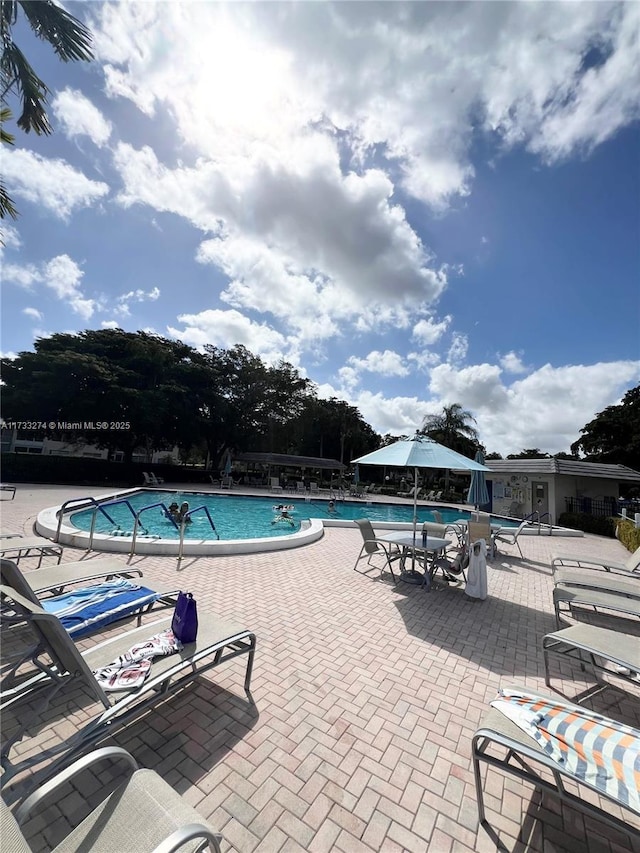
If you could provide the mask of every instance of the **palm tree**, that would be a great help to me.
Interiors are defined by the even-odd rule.
[[[0,177],[0,219],[5,219],[8,215],[15,219],[19,216],[11,198],[8,194],[3,182]],[[0,109],[0,143],[5,144],[12,145],[15,137],[6,131],[5,124],[9,119],[11,114],[8,108],[4,107]],[[5,244],[0,237],[0,246]]]
[[[476,422],[474,417],[457,402],[448,406],[444,406],[442,413],[426,416],[419,432],[464,455],[472,458],[477,450],[482,448],[477,431],[468,421]],[[448,468],[445,472],[445,492],[449,492],[449,471]]]
[[[22,112],[16,124],[27,133],[31,130],[38,134],[50,134],[52,129],[49,123],[45,107],[49,89],[36,73],[12,38],[12,31],[20,9],[37,37],[50,43],[58,57],[64,61],[88,61],[93,58],[90,32],[81,22],[50,0],[0,0],[0,30],[2,38],[2,57],[0,61],[1,98],[3,105],[9,92],[18,93],[22,104]]]

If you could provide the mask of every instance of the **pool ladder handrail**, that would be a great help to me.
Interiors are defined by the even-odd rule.
[[[78,502],[89,507],[94,506],[95,508],[92,521],[92,533],[95,522],[95,516],[99,510],[106,516],[110,523],[115,525],[116,523],[103,508],[104,504],[100,504],[95,498],[90,497],[71,498],[64,502],[56,513],[58,517],[58,522],[56,532],[54,538],[54,542],[59,543],[59,536],[63,519],[68,507],[72,504]],[[91,551],[92,537],[91,536],[88,550]],[[76,511],[85,508],[85,506],[77,506]]]
[[[116,526],[116,529],[120,529],[120,525],[116,522],[104,511],[103,507],[107,506],[112,507],[120,505],[124,505],[127,506],[134,518],[136,517],[136,512],[128,499],[119,499],[112,501],[107,501],[102,504],[97,506],[93,513],[90,528],[88,551],[92,550],[93,541],[98,510],[102,511],[107,517],[110,522]]]
[[[548,535],[552,536],[552,526],[550,513],[546,512],[541,515],[538,510],[534,510],[528,515],[523,518],[523,521],[529,521],[532,525],[537,523],[538,529],[538,535],[541,535],[542,527],[548,528]],[[545,518],[549,520],[546,525],[542,522]]]
[[[173,517],[165,503],[161,501],[141,508],[137,513],[134,510],[134,527],[132,535],[132,541],[129,557],[129,561],[134,554],[137,537],[138,526],[141,526],[140,517],[143,513],[149,510],[161,507],[166,517],[174,526],[178,531],[179,527],[178,524]]]
[[[180,536],[177,560],[180,562],[183,557],[184,534],[187,521],[195,513],[199,511],[204,511],[209,521],[211,527],[216,536],[217,541],[220,538],[208,508],[206,505],[201,505],[185,513],[180,525]]]

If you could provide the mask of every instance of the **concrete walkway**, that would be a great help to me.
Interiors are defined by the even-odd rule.
[[[504,850],[513,851],[623,853],[630,843],[604,826],[494,770],[489,771],[485,789],[491,833],[478,827],[470,755],[471,736],[500,684],[516,683],[544,689],[541,638],[554,628],[550,563],[551,553],[590,553],[623,561],[628,554],[617,541],[598,537],[570,538],[527,537],[519,539],[525,558],[508,545],[489,566],[489,598],[473,604],[458,586],[430,592],[402,583],[396,588],[373,572],[369,578],[352,570],[362,541],[356,529],[332,528],[319,542],[301,549],[256,555],[185,559],[179,572],[172,557],[133,558],[152,580],[177,582],[195,595],[200,610],[218,613],[257,632],[258,643],[252,687],[254,707],[242,690],[242,661],[227,664],[117,733],[112,741],[132,752],[141,765],[155,769],[224,834],[223,850],[253,853],[308,851],[447,853]],[[0,500],[2,532],[30,533],[38,511],[70,497],[100,493],[105,489],[19,485],[15,500]],[[45,850],[77,812],[81,796],[75,791],[65,801],[62,815],[51,808],[32,822],[34,850]],[[595,709],[636,726],[640,725],[639,699],[609,689],[590,702]],[[67,703],[63,717],[19,746],[25,756],[65,735],[87,710]],[[580,674],[566,665],[554,669],[554,686],[571,699],[593,682],[572,681]],[[65,560],[79,560],[84,553],[65,548]],[[614,625],[637,633],[637,624],[616,621]]]

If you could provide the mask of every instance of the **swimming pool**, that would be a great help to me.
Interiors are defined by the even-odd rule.
[[[323,536],[325,527],[352,527],[355,519],[367,517],[379,528],[395,529],[410,528],[413,516],[413,504],[378,503],[361,500],[336,501],[332,512],[328,500],[309,496],[290,498],[186,491],[131,489],[115,493],[78,498],[43,510],[38,514],[35,527],[38,533],[66,545],[96,551],[136,554],[179,555],[179,530],[163,512],[171,503],[187,501],[193,514],[192,523],[186,526],[182,555],[204,556],[257,553],[299,547],[316,541]],[[438,510],[445,523],[470,517],[468,510],[439,505],[418,507],[418,523],[435,520],[432,512]],[[293,506],[288,512],[292,521],[272,523],[278,514],[276,507],[281,503]],[[548,535],[582,535],[580,531],[547,528]],[[503,526],[517,527],[517,520],[491,517]],[[135,516],[142,511],[134,543],[132,534]],[[535,526],[526,532],[540,535],[542,531]],[[215,533],[208,520],[207,512],[215,526]],[[90,531],[95,517],[93,536]]]
[[[126,502],[101,502],[109,518],[102,512],[95,513],[93,508],[72,513],[70,519],[72,525],[81,530],[89,531],[95,514],[95,532],[114,536],[131,535],[134,519],[133,511],[138,512],[148,506],[153,507],[140,515],[141,533],[169,540],[179,538],[178,528],[164,512],[172,503],[181,504],[186,501],[193,513],[190,524],[185,527],[185,540],[199,540],[215,538],[209,518],[214,522],[215,531],[221,540],[254,539],[288,536],[300,530],[303,520],[314,518],[337,522],[365,518],[379,522],[413,522],[413,506],[359,501],[336,501],[331,511],[328,500],[316,499],[289,500],[240,495],[142,490],[127,495]],[[469,511],[440,507],[422,507],[418,506],[418,523],[435,520],[431,509],[438,509],[445,523],[469,518]],[[513,522],[500,519],[503,526],[517,526]],[[281,505],[286,507],[285,516],[276,508]]]

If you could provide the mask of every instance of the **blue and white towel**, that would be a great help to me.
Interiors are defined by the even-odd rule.
[[[98,584],[78,589],[60,596],[40,601],[44,610],[58,617],[69,634],[75,638],[83,636],[135,612],[158,599],[160,594],[149,589],[135,584],[125,579],[115,579]]]

